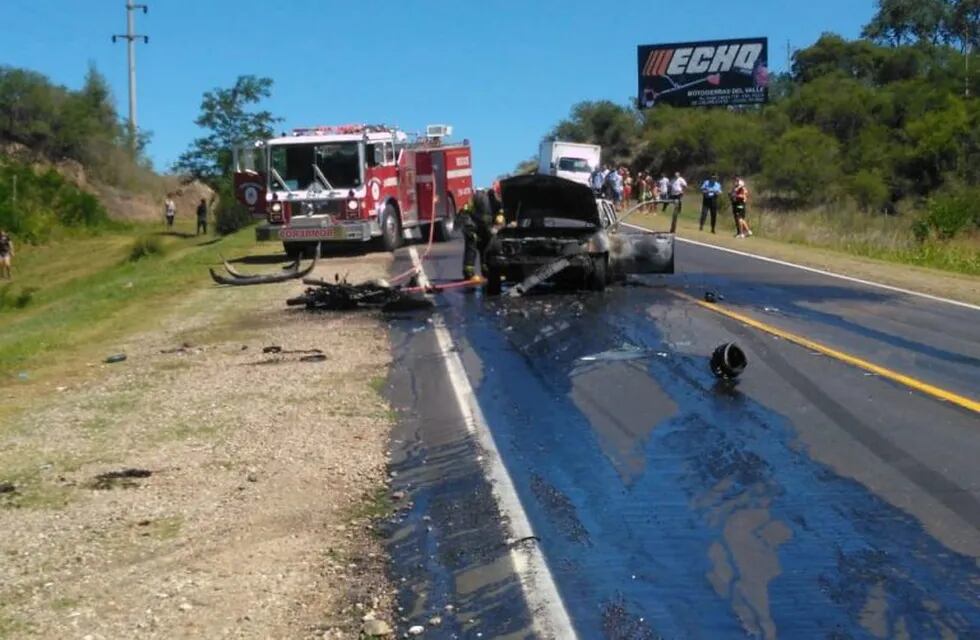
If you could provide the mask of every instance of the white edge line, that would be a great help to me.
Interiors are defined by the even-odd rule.
[[[494,497],[502,514],[508,520],[511,537],[518,540],[533,536],[533,530],[517,494],[511,478],[503,463],[491,432],[470,384],[457,350],[454,346],[443,317],[437,314],[434,320],[434,330],[438,345],[445,362],[448,377],[468,431],[475,436],[484,453],[484,471],[489,479]],[[536,632],[540,637],[561,640],[575,640],[577,636],[547,563],[537,544],[510,547],[510,557],[521,584]],[[413,265],[418,271],[419,285],[427,288],[429,283],[416,250],[413,245],[408,249]]]
[[[745,252],[685,238],[677,236],[677,240],[696,245],[784,266],[795,268],[822,275],[836,278],[868,286],[875,287],[891,291],[957,306],[980,312],[980,306],[957,300],[950,299],[912,290],[844,275],[816,268]],[[623,222],[622,226],[646,232],[652,232],[649,228],[639,226]]]

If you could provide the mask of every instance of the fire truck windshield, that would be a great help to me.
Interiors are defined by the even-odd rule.
[[[359,157],[359,142],[331,142],[318,144],[295,144],[270,146],[270,165],[286,184],[277,186],[294,191],[301,191],[310,188],[315,182],[319,182],[313,168],[314,162],[333,189],[349,189],[361,186],[362,180]]]

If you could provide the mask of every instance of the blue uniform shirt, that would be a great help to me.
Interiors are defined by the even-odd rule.
[[[706,180],[701,186],[701,190],[706,198],[713,198],[718,196],[722,191],[722,187],[719,182],[711,180]]]

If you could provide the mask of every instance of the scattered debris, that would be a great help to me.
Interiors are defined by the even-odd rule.
[[[431,626],[440,626],[442,623],[442,617],[437,615],[432,617],[428,620],[428,624]]]
[[[724,300],[724,296],[714,291],[705,291],[704,300],[709,303],[715,303]]]
[[[118,353],[120,354],[115,354],[108,357],[103,361],[108,364],[122,362],[127,360],[127,355],[123,353]]]
[[[423,626],[419,625],[414,625],[408,629],[408,634],[412,636],[417,636],[423,634],[425,630]]]
[[[0,482],[0,494],[16,493],[16,487],[13,483],[5,482]]]
[[[279,353],[283,350],[281,346],[275,345],[271,345],[263,348],[262,353],[266,354],[271,353]]]
[[[387,623],[381,620],[373,619],[363,622],[362,633],[368,637],[383,637],[393,635],[393,630]]]
[[[320,353],[315,354],[303,356],[300,358],[300,362],[311,363],[327,361],[327,355]]]
[[[732,380],[738,377],[744,370],[747,365],[747,359],[743,351],[735,343],[726,343],[717,347],[711,356],[710,365],[712,372],[716,377],[728,380]]]
[[[763,310],[764,312],[769,313],[779,313],[779,309],[775,307],[764,306]]]
[[[310,274],[316,265],[319,254],[319,249],[310,264],[304,269],[299,268],[299,261],[292,263],[278,273],[255,275],[249,275],[238,273],[224,260],[224,266],[231,277],[222,276],[209,267],[209,272],[212,278],[217,284],[239,286],[283,282],[293,279],[303,278]]]
[[[352,310],[363,307],[373,307],[380,308],[385,312],[407,311],[430,308],[434,305],[429,300],[411,295],[400,288],[392,286],[383,280],[372,280],[358,284],[352,284],[338,276],[333,283],[318,279],[303,279],[304,284],[310,285],[303,295],[286,300],[288,306],[305,306],[309,310],[322,310],[337,311]]]
[[[96,476],[92,482],[91,487],[98,490],[107,490],[119,487],[128,488],[138,486],[134,480],[152,476],[152,471],[144,469],[134,468],[127,468],[125,469],[103,473]]]
[[[182,354],[187,352],[194,347],[188,342],[184,342],[178,347],[168,349],[164,349],[160,350],[160,354]]]

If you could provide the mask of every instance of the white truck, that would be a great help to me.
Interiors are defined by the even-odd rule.
[[[601,149],[598,145],[546,140],[541,143],[539,151],[539,159],[538,174],[552,175],[588,185],[591,172],[600,164]]]

